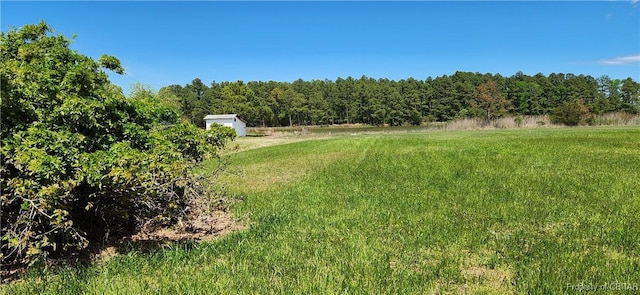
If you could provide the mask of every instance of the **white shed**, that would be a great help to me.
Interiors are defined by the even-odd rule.
[[[207,131],[214,122],[223,126],[234,128],[238,136],[246,136],[246,122],[240,118],[237,114],[223,114],[219,115],[208,115],[204,118],[205,124]]]

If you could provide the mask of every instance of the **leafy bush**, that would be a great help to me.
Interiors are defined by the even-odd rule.
[[[52,35],[52,30],[45,22],[2,33],[0,47],[2,124],[1,129],[2,146],[0,158],[2,216],[1,255],[3,265],[31,263],[50,256],[82,254],[90,244],[104,241],[111,234],[138,228],[150,222],[174,223],[184,215],[194,199],[204,192],[199,179],[191,173],[193,166],[218,152],[235,134],[232,129],[221,127],[206,131],[178,120],[179,116],[174,109],[162,105],[152,96],[127,99],[119,88],[110,83],[104,68],[119,73],[125,72],[115,57],[105,55],[97,61],[69,49],[70,40],[61,35]]]
[[[520,115],[519,115],[514,118],[514,122],[515,122],[517,127],[522,127],[522,126],[524,122],[524,118]]]
[[[573,126],[582,125],[586,124],[589,114],[589,110],[585,104],[584,100],[580,100],[576,99],[571,101],[565,102],[555,109],[552,114],[551,117],[552,122],[562,124],[569,126]]]

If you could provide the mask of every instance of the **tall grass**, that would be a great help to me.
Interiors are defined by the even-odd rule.
[[[433,122],[425,123],[420,126],[372,126],[360,124],[325,126],[305,126],[283,127],[252,127],[248,129],[249,133],[255,136],[283,137],[287,136],[308,137],[314,137],[319,135],[370,134],[389,133],[402,131],[407,132],[419,132],[439,130],[446,130],[450,131],[463,130],[480,130],[534,128],[565,127],[563,124],[554,124],[548,115],[534,115],[530,116],[509,116],[493,119],[489,123],[483,118],[467,118],[454,120],[446,122]],[[636,114],[620,113],[608,113],[604,114],[594,114],[590,115],[591,119],[587,120],[590,126],[640,126],[640,115]]]
[[[503,129],[532,128],[563,127],[565,125],[558,124],[554,124],[547,115],[538,115],[536,116],[511,116],[498,118],[493,120],[488,123],[482,118],[473,118],[454,120],[446,123],[445,130],[480,130]],[[607,113],[602,115],[593,114],[588,121],[589,125],[596,126],[640,126],[640,115],[636,115],[625,113]]]
[[[174,294],[249,293],[362,293],[547,294],[576,293],[588,286],[616,286],[631,294],[640,292],[640,222],[640,130],[636,128],[591,128],[579,128],[410,133],[371,135],[306,141],[255,149],[233,154],[232,159],[238,173],[228,176],[236,193],[244,195],[246,200],[233,207],[236,215],[245,217],[250,228],[213,242],[159,249],[149,254],[135,251],[83,270],[66,269],[53,276],[32,275],[23,282],[1,289],[8,293]]]
[[[636,115],[625,113],[605,113],[607,114],[595,115],[593,116],[592,123],[594,125],[604,125],[625,126],[640,126],[640,115]]]

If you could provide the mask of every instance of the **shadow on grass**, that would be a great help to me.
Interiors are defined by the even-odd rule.
[[[132,252],[148,255],[152,255],[164,250],[178,248],[188,251],[196,248],[200,241],[195,239],[186,239],[180,240],[162,239],[134,240],[129,239],[122,241],[115,249],[115,253],[113,254],[125,255]],[[109,250],[105,248],[103,251]]]
[[[45,260],[37,262],[29,266],[22,263],[2,264],[0,271],[2,284],[10,284],[24,279],[31,281],[33,277],[46,284],[46,278],[53,274],[63,277],[71,275],[76,280],[86,280],[92,273],[91,269],[98,263],[104,263],[117,256],[133,253],[151,257],[166,250],[177,249],[188,252],[196,248],[201,241],[214,239],[236,230],[241,227],[224,226],[219,228],[213,228],[205,233],[199,232],[179,234],[170,234],[166,236],[146,233],[139,231],[124,231],[112,235],[106,240],[98,241],[94,240],[87,250],[78,254],[60,253],[50,256]]]

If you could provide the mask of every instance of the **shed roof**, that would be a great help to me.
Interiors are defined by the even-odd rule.
[[[236,114],[218,114],[216,115],[208,115],[204,117],[204,120],[227,119],[232,119],[237,118],[246,123],[243,119]]]

